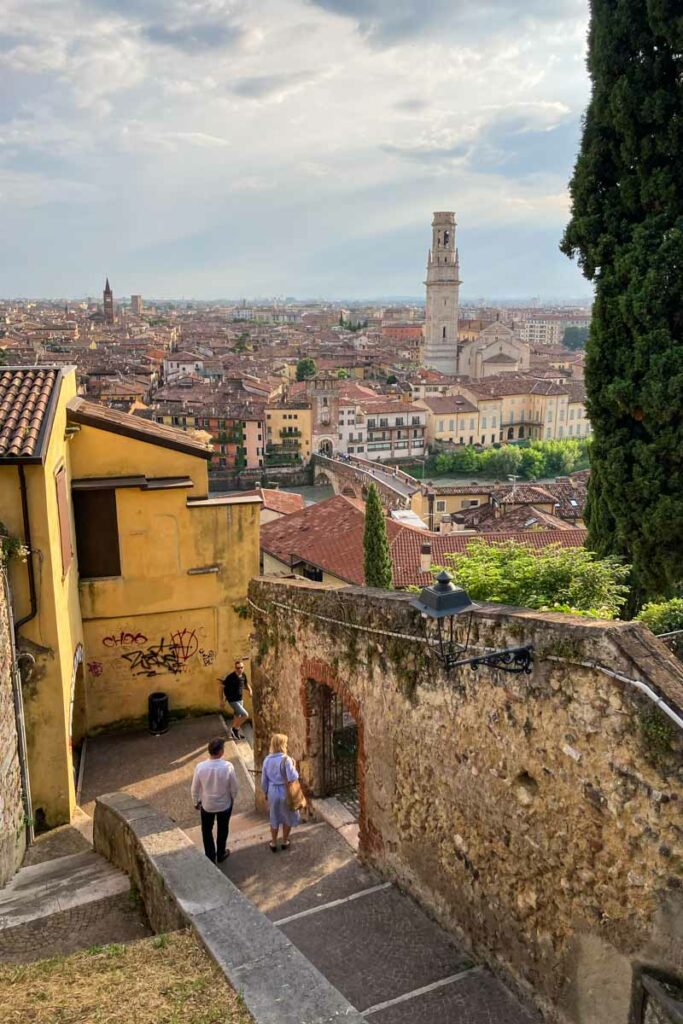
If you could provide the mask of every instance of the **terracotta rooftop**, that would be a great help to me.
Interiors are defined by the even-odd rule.
[[[185,431],[155,423],[136,415],[132,415],[87,401],[81,398],[74,398],[67,404],[67,414],[69,422],[74,422],[189,454],[210,459],[213,454],[213,448]]]
[[[363,537],[365,518],[363,508],[340,494],[332,498],[261,526],[261,546],[264,551],[296,571],[297,563],[306,562],[323,570],[350,584],[364,585],[364,560]],[[583,546],[587,532],[582,529],[549,529],[537,532],[514,530],[474,537],[470,534],[438,534],[402,525],[388,518],[386,523],[394,569],[394,584],[397,588],[431,583],[432,576],[420,570],[420,548],[426,540],[432,545],[432,564],[443,564],[447,552],[464,552],[473,539],[494,543],[512,539],[523,542],[538,551],[553,543],[569,546]]]
[[[288,492],[277,489],[258,487],[257,491],[263,499],[263,508],[277,512],[283,515],[288,515],[303,510],[305,506],[305,501],[301,494]]]
[[[51,419],[59,390],[60,369],[54,368],[17,368],[0,369],[0,462],[42,462],[49,437]]]
[[[561,518],[532,504],[516,505],[506,505],[501,510],[490,504],[462,510],[457,515],[458,521],[464,524],[465,528],[473,530],[478,533],[498,534],[509,531],[572,530],[572,527]]]
[[[442,415],[451,413],[470,412],[477,412],[477,407],[461,395],[447,395],[435,397],[426,397],[420,404],[428,407],[433,414],[438,415]]]

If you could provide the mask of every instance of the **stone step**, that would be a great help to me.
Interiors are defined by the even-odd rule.
[[[130,883],[126,874],[113,867],[107,860],[92,850],[56,858],[21,869],[0,893],[0,930],[9,929],[89,903],[95,902],[129,891]]]

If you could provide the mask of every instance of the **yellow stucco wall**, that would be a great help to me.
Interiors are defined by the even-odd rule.
[[[44,465],[26,465],[25,471],[37,596],[37,615],[20,628],[20,650],[28,652],[35,662],[31,667],[30,658],[22,659],[29,773],[34,813],[38,822],[53,825],[68,820],[75,806],[75,791],[71,745],[71,709],[82,650],[82,640],[75,554],[68,572],[63,577],[55,477],[56,471],[64,464],[70,486],[70,441],[65,440],[66,402],[76,394],[75,371],[69,371],[62,377],[59,399]],[[17,466],[7,466],[0,469],[0,518],[14,536],[24,538]],[[15,620],[30,611],[26,563],[14,561],[10,572]],[[72,548],[76,552],[72,527]]]
[[[300,430],[299,444],[301,456],[306,463],[309,459],[311,454],[312,434],[312,412],[310,408],[293,408],[274,406],[266,408],[266,441],[278,445],[282,443],[284,439],[281,435],[281,431],[288,428]]]
[[[67,439],[66,404],[76,393],[75,373],[69,370],[61,379],[59,400],[44,465],[25,465],[37,594],[37,616],[20,628],[20,649],[31,656],[23,660],[30,785],[36,817],[50,827],[69,820],[75,806],[72,746],[85,733],[146,715],[148,693],[161,689],[169,694],[172,711],[216,709],[218,700],[217,677],[230,670],[235,657],[249,654],[249,623],[234,609],[243,607],[249,578],[259,573],[259,500],[236,498],[187,506],[188,497],[208,494],[207,460],[85,425]],[[160,490],[116,489],[121,565],[120,577],[79,581],[71,497],[69,504],[73,562],[63,578],[55,473],[64,464],[69,495],[73,478],[129,476],[188,476],[195,482],[192,489]],[[17,466],[1,466],[0,471],[0,518],[13,536],[24,539]],[[16,560],[11,567],[14,615],[17,620],[30,610],[26,564]],[[189,570],[217,570],[196,575]]]
[[[219,677],[231,669],[234,658],[248,654],[249,624],[233,608],[244,601],[249,578],[258,573],[259,502],[239,500],[188,506],[186,499],[207,493],[207,463],[202,459],[84,426],[74,446],[74,475],[106,476],[117,475],[191,476],[196,486],[190,490],[141,491],[137,488],[117,489],[116,498],[121,567],[120,577],[80,580],[80,594],[86,649],[86,710],[89,732],[146,715],[148,694],[159,689],[169,694],[171,711],[216,709]],[[195,574],[215,566],[218,571]]]

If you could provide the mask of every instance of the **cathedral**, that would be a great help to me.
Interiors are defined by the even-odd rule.
[[[519,372],[529,368],[530,347],[510,328],[499,322],[492,323],[482,329],[476,337],[460,340],[458,331],[459,309],[459,256],[455,241],[456,222],[454,212],[434,212],[432,224],[432,246],[428,255],[426,287],[426,308],[422,365],[448,375],[465,375],[475,380],[509,371]]]

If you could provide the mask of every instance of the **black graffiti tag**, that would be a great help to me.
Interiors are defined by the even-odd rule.
[[[146,648],[122,654],[121,658],[129,663],[133,675],[151,677],[167,672],[174,674],[180,673],[183,668],[183,660],[174,643],[167,644],[162,636],[159,644],[150,646]]]

